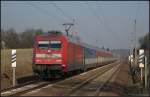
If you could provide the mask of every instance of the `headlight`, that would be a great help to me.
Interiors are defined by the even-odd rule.
[[[36,62],[41,62],[41,60],[37,59]]]
[[[46,54],[36,54],[36,57],[41,58],[45,58],[46,56]]]
[[[61,54],[52,54],[52,58],[60,58],[61,56]]]
[[[56,60],[57,62],[61,62],[63,60]]]
[[[64,65],[63,63],[62,67],[66,67],[65,63]]]

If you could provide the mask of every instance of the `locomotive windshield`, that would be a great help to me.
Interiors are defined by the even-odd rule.
[[[41,48],[48,48],[49,46],[49,41],[39,41],[38,43],[38,47]]]
[[[55,49],[60,49],[61,47],[61,41],[50,41],[50,48]]]
[[[61,47],[61,41],[39,41],[38,43],[38,47],[41,48],[47,48],[56,49],[60,49]]]

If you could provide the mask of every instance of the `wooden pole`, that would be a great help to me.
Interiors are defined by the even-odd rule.
[[[13,67],[13,86],[17,85],[16,84],[16,81],[15,70],[17,68]]]
[[[143,77],[142,70],[142,66],[141,68],[141,83],[143,83]]]
[[[147,90],[147,72],[148,74],[147,69],[148,71],[147,64],[147,57],[145,55],[145,73],[144,71],[145,75],[145,87]]]

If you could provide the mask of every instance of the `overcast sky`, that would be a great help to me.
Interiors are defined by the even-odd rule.
[[[80,36],[83,42],[94,45],[95,46],[102,47],[102,46],[115,49],[113,48],[129,49],[131,44],[131,37],[133,37],[134,27],[134,21],[136,18],[136,32],[137,38],[138,38],[145,35],[149,30],[149,2],[147,1],[36,1],[38,2],[32,1],[1,1],[1,28],[5,30],[9,29],[10,28],[14,28],[17,32],[21,32],[28,28],[36,28],[34,29],[40,28],[44,30],[45,32],[49,30],[59,30],[64,31],[64,26],[63,28],[62,24],[68,22],[72,22],[74,18],[75,20],[75,25],[71,28],[70,32],[77,32],[78,36]]]

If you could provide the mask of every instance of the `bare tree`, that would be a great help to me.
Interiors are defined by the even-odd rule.
[[[38,35],[43,33],[43,30],[42,29],[38,29],[36,30],[32,28],[30,29],[28,29],[21,33],[20,36],[21,46],[19,47],[24,48],[29,48],[33,47],[34,41],[35,34],[36,35]]]
[[[19,44],[19,39],[18,35],[14,29],[12,28],[11,28],[2,34],[5,34],[2,36],[3,40],[4,41],[7,48],[13,48],[11,49],[15,48],[18,48],[20,43]]]
[[[139,39],[140,47],[140,48],[144,49],[148,49],[149,41],[149,33],[147,33],[147,34]]]
[[[5,31],[2,29],[1,30],[1,47],[4,46],[5,43],[5,47],[12,49],[15,48],[29,48],[33,47],[34,39],[35,35],[43,34],[43,30],[41,29],[36,29],[36,30],[32,28],[31,29],[27,29],[23,32],[19,33],[15,33],[17,32],[12,28],[10,29],[9,29]]]

